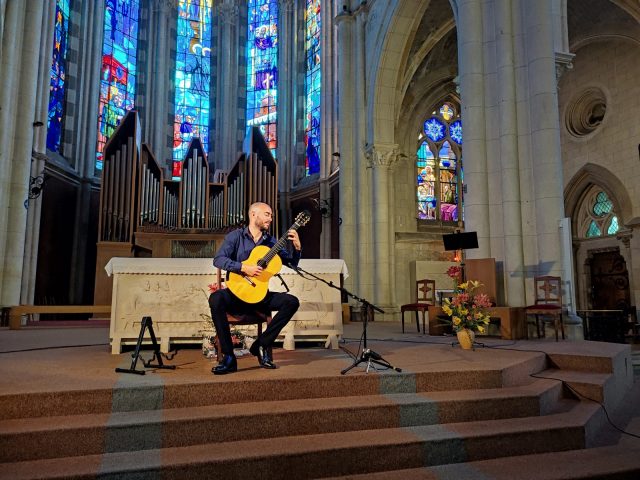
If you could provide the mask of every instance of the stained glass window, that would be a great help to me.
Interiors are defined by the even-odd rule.
[[[596,196],[595,203],[593,207],[593,211],[594,215],[598,217],[602,217],[611,212],[612,208],[612,203],[608,198],[605,192],[600,191]]]
[[[425,121],[419,138],[421,142],[417,153],[417,189],[418,219],[432,221],[457,222],[461,215],[462,201],[460,197],[460,190],[462,182],[462,168],[458,160],[461,154],[462,134],[462,127],[456,108],[449,103],[445,103]]]
[[[586,193],[581,207],[578,212],[577,219],[577,223],[578,231],[583,238],[588,238],[599,237],[604,234],[609,235],[615,235],[619,229],[619,221],[614,209],[613,203],[605,191],[594,185]]]
[[[105,0],[105,10],[99,106],[97,151],[96,158],[96,169],[102,170],[104,145],[128,110],[134,108],[136,77],[138,31],[139,25],[139,0]]]
[[[48,110],[47,141],[47,148],[53,151],[60,152],[60,145],[62,134],[64,109],[67,49],[68,41],[69,19],[70,9],[69,0],[56,0],[55,22],[52,61],[50,76],[50,94]]]
[[[192,138],[199,137],[206,152],[209,148],[210,95],[210,61],[212,41],[211,17],[213,0],[178,0],[176,68],[175,79],[175,113],[173,143],[174,177],[181,167],[174,162],[182,162]]]
[[[320,172],[320,105],[321,83],[320,39],[321,27],[321,0],[306,0],[305,18],[305,58],[306,62],[305,75],[305,134],[306,156],[306,175],[311,175]]]
[[[276,129],[277,124],[278,50],[278,0],[248,0],[247,67],[247,126],[259,126],[271,151],[272,155],[276,157],[277,138]]]

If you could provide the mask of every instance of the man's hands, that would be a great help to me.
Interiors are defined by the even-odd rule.
[[[288,231],[288,237],[287,235],[288,240],[292,241],[294,248],[298,251],[302,250],[301,249],[301,244],[298,233],[296,230],[292,229]]]
[[[241,271],[245,276],[252,277],[258,276],[262,273],[263,269],[263,268],[257,265],[250,265],[242,264]]]
[[[262,273],[264,269],[257,265],[249,265],[242,262],[241,273],[248,277],[254,277],[258,276]],[[294,247],[297,251],[301,251],[301,244],[299,236],[296,230],[292,229],[287,232],[287,239],[291,241]]]

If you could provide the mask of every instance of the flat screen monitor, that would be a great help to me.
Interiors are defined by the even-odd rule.
[[[446,234],[442,235],[443,239],[444,247],[446,251],[455,250],[462,250],[469,249],[478,248],[477,232],[458,232],[460,233]]]

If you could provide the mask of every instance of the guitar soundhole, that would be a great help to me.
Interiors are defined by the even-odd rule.
[[[261,259],[257,261],[257,265],[262,268],[266,268],[267,266],[267,262],[263,259]]]

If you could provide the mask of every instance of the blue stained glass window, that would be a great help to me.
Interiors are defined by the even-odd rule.
[[[457,222],[461,216],[463,205],[460,190],[462,185],[463,171],[458,157],[461,153],[460,146],[462,142],[462,125],[456,109],[452,104],[444,103],[424,122],[424,132],[419,135],[421,142],[418,148],[416,165],[417,171],[417,201],[418,205],[417,218],[423,220],[450,222]]]
[[[65,90],[67,45],[68,40],[69,20],[70,9],[69,0],[56,0],[55,22],[52,61],[50,76],[50,94],[48,110],[47,141],[47,148],[53,151],[60,152],[60,147],[63,125]]]
[[[456,144],[461,145],[462,143],[462,125],[461,120],[455,120],[449,127],[451,140],[452,139]]]
[[[321,0],[306,0],[305,18],[305,57],[306,61],[305,76],[305,134],[306,156],[306,175],[311,175],[320,172],[320,108],[321,86],[321,62],[320,58],[321,50],[320,44],[321,24]]]
[[[278,0],[248,0],[247,67],[247,126],[259,126],[271,151],[272,155],[276,158],[277,136],[277,118],[278,44]]]
[[[178,0],[178,7],[176,63],[175,84],[175,113],[173,143],[173,161],[182,161],[188,149],[189,143],[193,137],[199,137],[206,152],[209,148],[210,90],[210,58],[212,41],[211,18],[213,0]]]
[[[136,76],[138,31],[139,25],[139,0],[105,0],[105,11],[100,88],[96,169],[102,169],[104,145],[128,110],[134,108]]]
[[[421,143],[417,153],[417,180],[418,186],[417,190],[418,212],[418,218],[424,220],[436,220],[436,208],[437,202],[435,190],[436,189],[435,164],[435,158],[426,141]]]
[[[609,235],[613,235],[617,233],[619,229],[618,219],[616,215],[612,217],[611,222],[608,229],[607,230],[607,234]]]
[[[446,128],[443,122],[437,118],[433,117],[424,122],[424,131],[428,138],[433,141],[436,142],[440,141],[444,139],[446,134]]]

